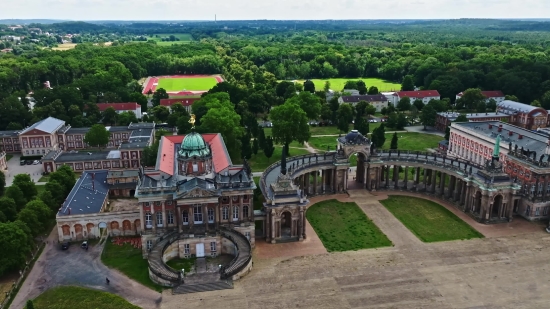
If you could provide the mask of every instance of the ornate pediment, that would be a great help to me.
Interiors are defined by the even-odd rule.
[[[219,195],[216,191],[207,190],[200,188],[194,188],[186,192],[180,192],[180,194],[178,194],[178,198],[193,198],[210,197],[214,197]]]

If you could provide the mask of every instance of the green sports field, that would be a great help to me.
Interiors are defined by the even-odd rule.
[[[399,91],[401,88],[401,84],[392,82],[377,78],[334,78],[330,79],[312,79],[316,90],[323,90],[326,81],[330,81],[330,89],[337,91],[342,91],[346,81],[351,80],[357,81],[358,80],[363,80],[367,87],[376,86],[379,91]],[[303,80],[299,80],[296,82],[302,83],[305,81]]]
[[[157,85],[156,89],[163,88],[168,92],[181,91],[208,91],[218,83],[215,77],[192,77],[190,78],[160,78]]]

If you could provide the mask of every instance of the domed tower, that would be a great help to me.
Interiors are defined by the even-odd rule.
[[[193,131],[184,138],[178,152],[178,171],[179,175],[188,176],[199,176],[208,174],[213,171],[212,160],[212,152],[210,147],[199,133]]]

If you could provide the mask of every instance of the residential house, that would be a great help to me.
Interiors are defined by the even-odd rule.
[[[200,97],[196,98],[197,97],[190,98],[192,97],[188,98],[170,99],[161,99],[160,101],[160,105],[165,106],[171,109],[171,106],[177,103],[179,103],[190,113],[192,112],[191,107],[193,103],[201,99]]]
[[[136,115],[137,119],[141,119],[142,117],[141,107],[138,103],[134,102],[130,102],[126,103],[98,103],[97,105],[100,111],[102,112],[106,110],[107,108],[111,107],[119,114],[125,112],[132,112]]]
[[[431,100],[440,100],[440,95],[438,91],[436,90],[420,90],[418,91],[399,91],[395,93],[397,96],[397,102],[398,102],[404,97],[409,97],[411,102],[411,104],[416,100],[420,100],[425,104],[426,104]]]
[[[502,113],[495,112],[491,113],[476,113],[464,114],[469,122],[495,121],[500,121],[509,122],[510,118],[510,115]],[[441,112],[437,114],[435,128],[441,132],[445,132],[446,128],[461,115],[461,113],[455,112]]]
[[[376,111],[379,112],[384,108],[388,106],[388,101],[387,97],[381,94],[374,95],[361,95],[343,96],[338,99],[339,104],[348,103],[354,105],[361,101],[364,101],[369,103],[376,107]]]
[[[505,97],[502,91],[481,91],[483,95],[486,99],[486,103],[487,103],[492,99],[497,103],[499,103],[505,100]],[[456,95],[456,99],[458,100],[459,99],[463,96],[463,92],[460,92],[460,93]]]

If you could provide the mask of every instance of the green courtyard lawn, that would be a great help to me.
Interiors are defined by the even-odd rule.
[[[481,238],[484,236],[444,207],[434,202],[424,199],[406,196],[389,196],[388,199],[380,201],[385,207],[415,235],[424,242],[431,242],[455,240],[460,240],[476,238]]]
[[[182,270],[180,269],[185,269],[185,274],[189,273],[194,266],[195,264],[196,258],[176,258],[166,262],[168,266],[178,271]]]
[[[46,291],[33,300],[34,307],[38,309],[63,309],[86,308],[119,309],[139,309],[139,307],[133,305],[121,297],[111,293],[85,288],[73,286],[61,286]]]
[[[310,146],[316,149],[323,151],[327,151],[327,146],[330,146],[330,150],[332,151],[336,150],[337,144],[337,140],[338,136],[324,136],[322,137],[311,137],[308,142]]]
[[[306,217],[329,252],[355,250],[391,246],[392,243],[355,203],[345,203],[334,200],[327,200],[316,204],[312,206],[307,210]]]
[[[408,132],[406,133],[397,133],[398,137],[398,150],[424,151],[428,148],[437,148],[440,141],[444,139],[443,137],[437,135],[420,133],[414,132]],[[391,145],[391,140],[393,136],[393,132],[385,134],[386,140],[382,148],[383,149],[389,149]]]
[[[120,271],[130,278],[152,289],[161,292],[163,288],[153,283],[149,277],[147,260],[142,258],[142,252],[140,248],[135,248],[129,244],[125,244],[121,246],[112,243],[110,237],[105,243],[105,247],[102,254],[101,259],[106,266],[116,269]]]
[[[282,146],[275,146],[275,150],[271,158],[268,159],[264,154],[262,150],[259,150],[257,154],[252,156],[248,161],[251,168],[253,172],[262,172],[270,165],[276,162],[281,160],[282,150]],[[290,148],[289,150],[290,156],[295,156],[302,155],[310,153],[305,149]]]
[[[326,81],[329,81],[331,86],[330,88],[335,91],[342,91],[346,81],[351,80],[357,81],[362,80],[366,83],[367,88],[373,86],[377,87],[380,92],[385,91],[399,91],[401,88],[401,84],[392,82],[377,78],[332,78],[330,79],[312,79],[316,90],[322,90],[324,87]],[[304,80],[295,81],[303,84]]]
[[[193,91],[207,91],[216,85],[217,81],[215,77],[194,77],[190,78],[159,78],[157,89],[162,88],[169,92],[172,91],[182,91],[186,90]]]
[[[13,159],[13,155],[8,154],[7,156],[6,154],[6,161],[9,161],[12,157]]]

